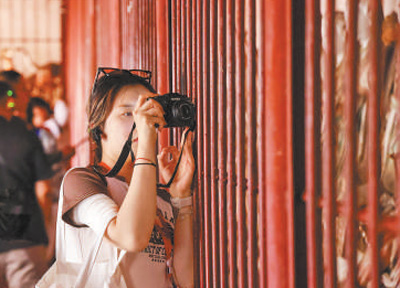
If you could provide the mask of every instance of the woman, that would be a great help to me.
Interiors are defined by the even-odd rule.
[[[176,165],[179,152],[175,147],[165,147],[157,157],[156,150],[157,134],[166,124],[161,105],[156,101],[146,99],[156,95],[146,72],[99,68],[88,105],[88,116],[90,136],[95,142],[95,162],[93,166],[72,169],[64,178],[62,219],[76,229],[89,229],[98,234],[105,223],[109,223],[106,229],[105,237],[108,241],[102,244],[128,251],[120,265],[128,287],[193,287],[193,249],[191,191],[191,184],[195,167],[192,153],[192,133],[188,132],[188,138],[183,148],[182,157],[178,170],[168,192],[157,189],[156,159],[162,178],[169,180]],[[133,131],[131,149],[136,159],[133,163],[129,158],[115,177],[103,177],[114,166],[130,133],[134,122],[137,128]],[[72,244],[66,251],[72,261],[82,258],[86,248],[79,247],[75,250]],[[78,245],[90,247],[93,243],[91,239],[82,236]],[[104,251],[100,258],[108,257]],[[145,73],[138,76],[134,73]]]

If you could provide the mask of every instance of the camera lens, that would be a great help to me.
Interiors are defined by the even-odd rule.
[[[180,111],[181,115],[182,118],[187,119],[191,118],[192,114],[192,110],[190,106],[191,105],[186,104],[182,104],[180,107]]]

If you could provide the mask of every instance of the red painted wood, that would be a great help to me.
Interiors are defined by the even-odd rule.
[[[265,1],[264,16],[267,20],[264,33],[265,53],[265,59],[264,63],[266,88],[265,93],[265,107],[266,135],[265,139],[266,147],[266,171],[267,223],[268,230],[267,237],[268,253],[267,265],[268,287],[294,287],[294,271],[292,258],[290,254],[293,250],[293,235],[290,235],[293,228],[293,202],[292,171],[291,156],[292,150],[291,146],[292,140],[291,129],[287,128],[292,125],[291,110],[291,72],[291,1],[272,1]]]
[[[323,35],[327,36],[324,40],[326,49],[322,59],[324,64],[325,70],[321,72],[325,75],[322,88],[324,96],[324,100],[322,104],[322,113],[325,125],[322,129],[322,137],[323,141],[322,146],[322,188],[325,213],[323,213],[323,219],[325,228],[324,233],[324,264],[325,268],[324,279],[324,286],[333,288],[337,287],[336,248],[336,231],[335,227],[336,219],[336,213],[335,209],[336,199],[334,175],[335,169],[335,151],[334,124],[335,84],[335,66],[334,43],[334,26],[335,0],[330,0],[326,2],[326,10],[321,12],[326,24],[322,27]]]
[[[370,70],[369,84],[370,88],[368,100],[368,109],[367,113],[368,129],[367,136],[368,158],[368,218],[369,222],[368,231],[368,240],[370,245],[371,281],[369,284],[371,288],[378,288],[380,283],[379,266],[380,257],[379,256],[378,218],[379,208],[379,190],[381,170],[380,167],[381,160],[380,137],[379,129],[380,125],[380,102],[381,86],[379,82],[381,69],[380,59],[379,61],[381,42],[380,36],[381,26],[379,16],[380,8],[379,10],[380,1],[375,0],[371,0],[369,4],[371,10],[370,39],[370,52],[369,56]]]
[[[322,287],[323,267],[321,245],[322,241],[321,228],[321,212],[318,206],[318,203],[321,191],[320,175],[321,167],[321,152],[320,141],[321,137],[320,116],[321,95],[320,86],[320,45],[321,41],[320,30],[320,5],[318,0],[306,0],[306,6],[305,17],[306,21],[305,40],[305,57],[306,61],[305,70],[305,167],[305,176],[306,190],[305,194],[306,206],[307,265],[307,272],[308,286],[313,288]]]
[[[356,138],[355,119],[356,101],[357,89],[356,85],[357,81],[357,66],[354,64],[357,63],[357,37],[358,1],[349,1],[346,7],[348,15],[348,21],[346,53],[347,56],[345,66],[346,66],[345,89],[344,114],[346,122],[345,133],[345,138],[348,142],[345,163],[345,190],[347,191],[346,198],[346,242],[346,260],[350,268],[346,282],[346,287],[356,287],[357,279],[356,244],[357,246],[356,224],[357,202],[355,180],[356,158],[355,160],[356,151],[355,144]]]

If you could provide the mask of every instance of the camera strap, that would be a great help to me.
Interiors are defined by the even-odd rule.
[[[133,131],[135,130],[136,126],[135,122],[134,122],[131,130],[127,140],[126,141],[123,147],[119,157],[113,168],[106,174],[104,176],[108,177],[112,177],[116,176],[121,169],[125,162],[128,157],[129,153],[131,154],[132,162],[136,161],[135,160],[135,157],[133,152],[131,148]]]
[[[188,129],[185,133],[183,137],[185,137],[184,138],[181,149],[179,157],[177,163],[175,167],[175,169],[168,183],[167,184],[163,184],[159,183],[158,182],[157,187],[168,188],[170,187],[177,173],[179,165],[181,161],[183,151],[187,138],[188,132],[192,130],[190,129]]]
[[[112,177],[116,176],[121,169],[125,162],[128,157],[129,153],[131,154],[131,158],[133,163],[135,161],[135,157],[133,152],[131,148],[133,131],[134,131],[136,127],[136,123],[133,123],[133,125],[127,140],[126,141],[123,147],[119,157],[117,161],[111,170],[105,174],[103,175],[107,177]],[[184,139],[182,145],[180,154],[174,171],[168,183],[164,184],[159,183],[158,182],[157,187],[168,188],[170,187],[177,173],[179,165],[181,161],[183,151],[187,138],[188,133],[193,129],[189,129],[183,134]]]

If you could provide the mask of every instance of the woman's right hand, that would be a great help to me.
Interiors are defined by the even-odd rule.
[[[140,95],[135,107],[133,115],[136,126],[138,138],[139,143],[145,143],[149,141],[155,141],[157,137],[157,129],[162,129],[166,124],[164,117],[164,112],[161,106],[158,102],[154,101],[147,101],[148,96]]]

